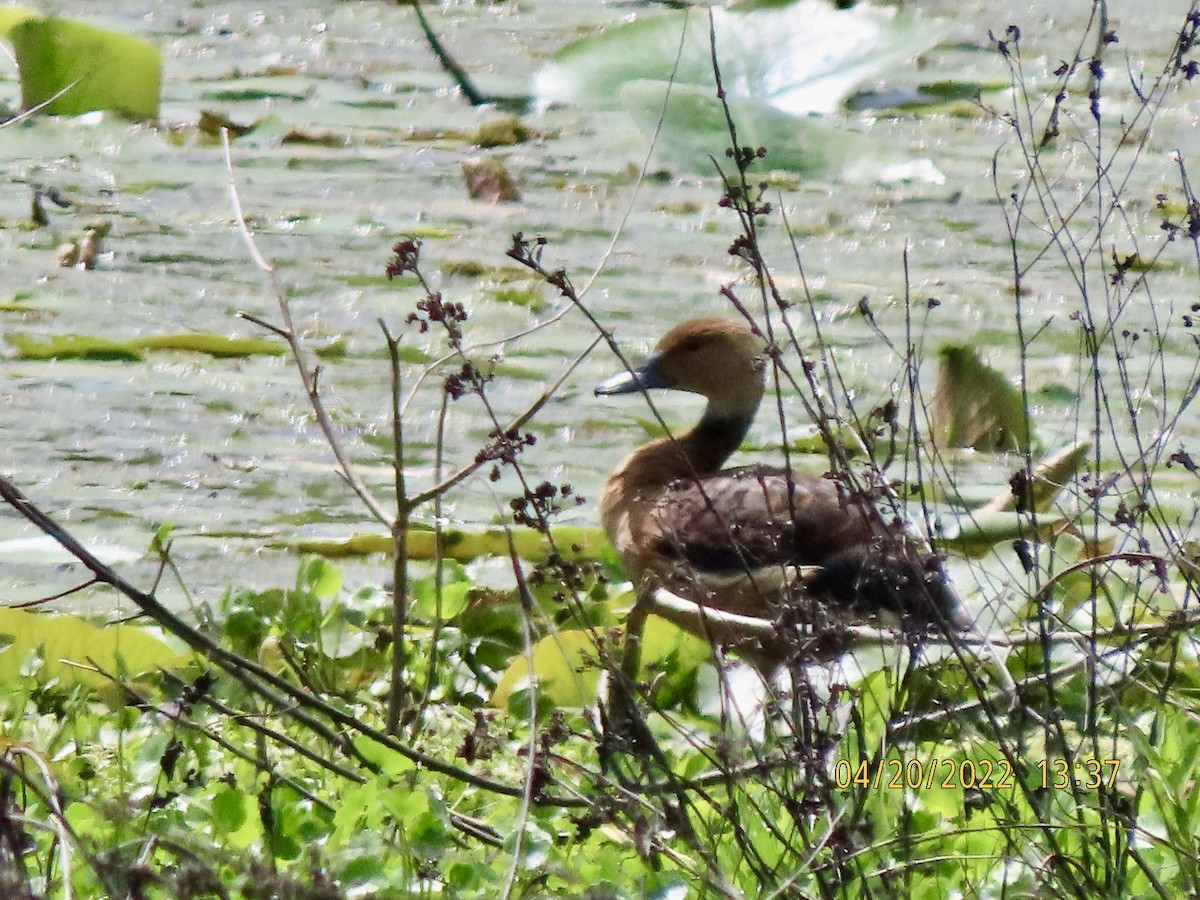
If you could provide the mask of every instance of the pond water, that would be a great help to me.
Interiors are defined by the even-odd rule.
[[[582,285],[603,261],[586,301],[636,356],[681,317],[725,310],[716,289],[742,272],[725,254],[736,223],[717,203],[720,183],[652,157],[647,179],[636,184],[648,139],[620,113],[561,107],[522,117],[536,137],[514,146],[481,151],[466,135],[505,113],[468,107],[449,84],[422,40],[412,10],[386,3],[44,3],[41,8],[150,38],[167,56],[160,126],[132,126],[112,116],[34,120],[0,131],[5,189],[0,195],[3,333],[88,334],[116,339],[191,331],[267,337],[235,314],[241,309],[275,321],[275,300],[234,227],[221,148],[195,131],[201,110],[259,127],[232,145],[241,200],[264,253],[278,264],[298,324],[313,349],[344,340],[345,354],[321,359],[324,398],[364,479],[388,496],[388,365],[378,319],[386,321],[416,359],[440,356],[438,336],[404,327],[418,290],[382,277],[391,244],[408,234],[424,235],[424,265],[448,298],[467,304],[469,339],[502,364],[490,395],[502,421],[518,413],[594,339],[593,330],[576,311],[543,329],[496,344],[558,314],[560,298],[525,277],[500,275],[513,231],[549,237],[546,259]],[[277,545],[304,536],[340,536],[379,530],[339,478],[287,357],[229,359],[156,351],[139,363],[3,359],[0,469],[83,540],[106,547],[135,582],[147,584],[156,566],[138,558],[161,522],[178,528],[174,557],[191,591],[210,600],[228,587],[289,584],[297,557]],[[930,386],[940,343],[971,341],[999,370],[1016,375],[1011,257],[990,171],[1011,129],[990,116],[957,113],[846,118],[844,125],[900,157],[930,159],[945,181],[780,179],[781,195],[842,372],[864,405],[883,400],[901,368],[857,312],[859,298],[868,295],[882,328],[902,337],[905,247],[911,296],[942,301],[921,328]],[[651,6],[585,0],[430,5],[434,27],[485,92],[526,95],[534,73],[563,45],[603,24],[655,13]],[[996,3],[926,0],[905,5],[946,23],[946,37],[897,79],[1006,81],[1007,74],[987,35],[1019,23],[1027,75],[1033,85],[1052,84],[1051,71],[1074,52],[1091,4]],[[533,478],[569,483],[590,500],[617,458],[644,435],[639,401],[592,398],[591,387],[618,365],[603,348],[586,359],[531,426],[540,441],[522,459]],[[1054,322],[1033,346],[1029,375],[1042,443],[1052,449],[1079,436],[1078,287],[1052,254],[1027,277],[1030,318]],[[1198,150],[1199,83],[1168,95],[1136,172],[1121,194],[1144,258],[1163,240],[1154,195],[1179,196],[1175,149],[1191,160]],[[1125,67],[1156,69],[1170,49],[1188,4],[1115,2],[1107,116],[1133,115],[1137,103]],[[80,579],[32,541],[33,529],[7,509],[0,513],[0,599],[9,603],[53,593]],[[1124,313],[1132,331],[1178,318],[1197,297],[1195,263],[1182,242],[1155,274],[1153,301]],[[502,519],[516,483],[475,478],[452,493],[445,512],[454,523],[477,526]],[[430,483],[439,378],[433,378],[415,395],[407,422],[413,484]],[[467,198],[460,165],[476,155],[501,157],[521,187],[521,202],[495,205]],[[58,268],[55,247],[100,215],[114,224],[95,271]],[[1169,408],[1195,377],[1196,345],[1176,326],[1164,345],[1167,389],[1146,400]],[[447,467],[472,459],[491,425],[469,398],[451,409]],[[1012,462],[963,454],[956,464],[977,499],[1002,489]],[[786,236],[776,220],[766,231],[765,245],[787,291],[801,293]],[[50,208],[50,227],[26,228],[33,184],[54,186],[74,203],[71,209]],[[1196,503],[1187,478],[1168,474],[1160,501],[1186,519]],[[386,578],[382,556],[346,564],[352,585]],[[1059,184],[1086,177],[1086,161],[1064,141]],[[778,455],[779,432],[764,414],[752,437],[765,457]],[[15,64],[0,65],[0,99],[19,104]],[[1200,428],[1194,411],[1177,423],[1173,441],[1195,446]],[[997,169],[1005,194],[1016,181],[1020,159],[1006,150]],[[663,404],[672,423],[696,414],[695,402]],[[97,593],[73,600],[107,610],[113,596]],[[791,437],[812,432],[795,403]],[[566,519],[593,524],[590,503]],[[163,599],[182,603],[181,590],[164,583]],[[425,366],[406,365],[406,390]],[[1023,247],[1041,243],[1030,225]]]

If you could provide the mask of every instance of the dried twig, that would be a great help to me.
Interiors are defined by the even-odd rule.
[[[246,222],[234,176],[228,129],[221,130],[230,197],[238,230],[253,261],[269,278],[283,324],[274,325],[255,315],[239,311],[239,316],[276,334],[288,344],[308,399],[323,434],[338,464],[341,475],[376,519],[391,530],[395,519],[374,495],[358,474],[348,453],[343,445],[321,398],[318,381],[320,371],[309,366],[293,322],[288,295],[284,289],[276,267],[263,256]]]

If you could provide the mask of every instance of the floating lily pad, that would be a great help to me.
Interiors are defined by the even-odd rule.
[[[9,333],[5,340],[17,351],[18,358],[39,360],[54,359],[80,359],[116,361],[140,361],[144,356],[124,342],[118,342],[82,335],[69,334],[53,336],[47,339],[39,339],[25,334]]]
[[[724,87],[733,99],[755,98],[783,112],[799,115],[835,112],[857,84],[887,68],[910,59],[939,40],[943,30],[938,24],[904,12],[864,5],[839,11],[823,0],[800,0],[743,10],[712,9],[713,25]],[[582,102],[598,108],[612,108],[622,84],[640,78],[699,86],[714,92],[708,17],[703,10],[689,9],[642,17],[569,45],[536,75],[534,93],[541,106],[556,102]]]
[[[196,333],[189,332],[179,334],[150,336],[134,339],[126,343],[131,346],[146,350],[172,350],[203,353],[216,357],[233,357],[240,358],[263,355],[274,356],[283,354],[287,348],[277,342],[255,338],[232,337],[210,333]]]
[[[173,650],[147,629],[128,624],[97,627],[76,616],[39,614],[17,609],[0,609],[0,683],[12,686],[27,678],[31,668],[27,663],[32,653],[39,652],[42,658],[33,675],[39,682],[54,680],[69,684],[84,684],[99,688],[111,682],[96,667],[109,673],[136,676],[186,664],[189,657]]]
[[[0,37],[8,38],[13,28],[26,20],[37,16],[37,11],[17,6],[0,6]]]
[[[858,161],[866,146],[809,116],[839,111],[855,86],[889,67],[910,59],[940,39],[941,27],[906,12],[864,5],[840,11],[822,0],[799,0],[732,9],[712,8],[712,25],[723,87],[743,146],[768,146],[773,151],[765,166],[812,174]],[[709,156],[720,158],[729,138],[715,86],[708,14],[695,8],[639,18],[568,46],[535,76],[534,91],[538,104],[573,103],[599,109],[625,109],[646,133],[658,133],[661,146],[677,161],[696,171],[710,170]]]
[[[56,115],[76,115],[95,110],[113,110],[141,119],[157,119],[162,75],[162,56],[156,47],[140,39],[66,19],[28,17],[11,27],[8,32],[17,59],[24,107],[31,108],[45,103],[44,112]]]
[[[262,339],[229,337],[210,333],[189,333],[149,336],[122,341],[115,341],[84,335],[68,334],[42,339],[24,334],[10,333],[5,337],[20,358],[37,360],[54,359],[77,359],[139,361],[143,359],[143,350],[171,350],[203,353],[216,357],[232,357],[241,358],[259,355],[281,355],[286,349],[280,344]]]
[[[501,529],[496,528],[483,531],[471,532],[449,529],[442,532],[442,558],[466,562],[485,556],[509,556],[508,535]],[[368,555],[374,553],[391,553],[392,539],[386,535],[356,535],[342,540],[304,539],[284,544],[297,552],[315,554],[329,558]],[[564,525],[552,528],[552,536],[559,553],[568,558],[595,558],[608,543],[600,528]],[[545,559],[550,549],[544,535],[525,529],[512,529],[511,536],[518,558],[534,561]],[[412,528],[408,536],[408,555],[410,559],[430,560],[435,557],[435,534],[425,528]]]
[[[51,537],[43,535],[0,541],[0,560],[25,564],[34,563],[41,563],[58,565],[75,562],[77,558]],[[126,563],[140,559],[143,554],[140,550],[134,550],[114,544],[98,543],[89,543],[86,548],[92,555],[105,564]]]
[[[1021,506],[1023,510],[1044,513],[1053,508],[1054,502],[1064,485],[1075,475],[1085,459],[1091,447],[1090,442],[1082,441],[1073,444],[1055,453],[1038,464],[1033,471],[1032,482],[1024,489]],[[1002,492],[977,512],[983,513],[998,512],[1018,509],[1018,497],[1015,484],[1011,488]]]
[[[1093,524],[1051,513],[1038,516],[1036,532],[1032,527],[1028,516],[1012,511],[996,511],[985,508],[962,516],[956,523],[947,523],[939,537],[939,545],[954,552],[970,557],[981,557],[991,552],[994,548],[1020,540],[1047,542],[1060,532],[1068,532],[1078,536],[1091,552],[1102,552],[1111,545],[1115,530],[1107,526],[1102,527],[1097,534],[1093,534]]]
[[[723,150],[729,144],[729,131],[724,109],[711,88],[661,81],[635,80],[621,86],[619,97],[636,124],[646,133],[653,133],[661,119],[664,128],[659,132],[658,147],[675,162],[693,171],[713,173],[714,161],[726,163]],[[863,137],[836,120],[819,116],[797,117],[764,103],[743,99],[729,105],[742,146],[768,148],[763,164],[768,168],[790,170],[804,175],[815,176],[839,173],[851,161],[860,162],[873,151]]]
[[[985,92],[1002,90],[1008,87],[1007,83],[988,83],[953,81],[939,81],[908,88],[861,91],[846,99],[846,107],[851,110],[894,109],[954,110],[961,111],[978,105],[979,97]]]

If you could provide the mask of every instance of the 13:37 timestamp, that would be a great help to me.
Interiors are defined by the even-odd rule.
[[[1112,788],[1116,781],[1121,760],[1115,759],[1081,758],[1072,761],[1062,758],[1050,758],[1037,762],[1034,767],[1040,778],[1040,786],[1044,789],[1067,789],[1073,782],[1077,787],[1087,790],[1093,790],[1103,785],[1107,788]]]

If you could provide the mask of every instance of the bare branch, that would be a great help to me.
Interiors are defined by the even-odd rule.
[[[279,278],[277,268],[262,255],[245,220],[234,176],[228,130],[223,128],[221,133],[227,174],[229,179],[228,187],[238,229],[255,264],[268,275],[283,321],[282,327],[272,325],[257,317],[247,313],[239,313],[240,316],[273,332],[285,340],[290,349],[309,401],[324,436],[346,481],[377,520],[391,530],[396,518],[390,514],[361,479],[342,443],[320,396],[316,371],[309,367],[294,327],[290,309],[290,302]]]

